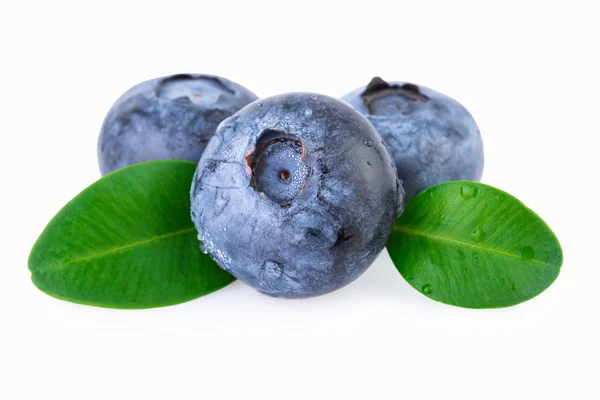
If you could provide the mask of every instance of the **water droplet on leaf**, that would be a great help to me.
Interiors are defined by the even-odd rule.
[[[485,231],[484,230],[479,228],[475,228],[471,234],[471,239],[475,242],[479,242],[483,239],[485,235]]]
[[[534,258],[534,251],[532,247],[530,246],[522,246],[520,250],[520,256],[522,260],[528,261]]]
[[[461,187],[460,192],[460,193],[464,200],[469,200],[476,197],[478,194],[478,189],[477,187],[465,185]]]
[[[431,294],[433,291],[432,286],[429,284],[425,284],[422,288],[422,293],[427,294]]]

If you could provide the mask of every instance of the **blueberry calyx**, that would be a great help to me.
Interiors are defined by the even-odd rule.
[[[383,98],[393,96],[400,96],[415,101],[426,102],[430,99],[420,92],[419,86],[410,83],[406,83],[401,86],[392,84],[391,85],[379,77],[374,77],[369,83],[364,91],[360,95],[363,103],[371,115],[375,113],[372,107],[373,103]]]
[[[251,174],[250,185],[258,193],[267,197],[284,208],[290,207],[292,201],[303,192],[309,175],[309,168],[304,161],[304,146],[297,138],[282,131],[274,129],[266,129],[260,136],[254,148],[244,158],[247,171]]]
[[[234,95],[235,91],[223,83],[218,77],[202,75],[181,74],[178,74],[162,79],[155,89],[155,98],[163,98],[171,100],[189,100],[191,103],[203,96],[202,89],[206,90],[206,85],[213,87],[213,89],[229,95]],[[190,86],[190,81],[194,81],[198,82],[196,90],[193,90],[193,86]]]

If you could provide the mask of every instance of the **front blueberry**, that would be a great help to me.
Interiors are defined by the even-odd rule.
[[[98,141],[98,159],[102,175],[132,164],[159,159],[177,159],[198,161],[204,148],[220,122],[257,98],[254,94],[238,84],[217,76],[194,74],[181,74],[150,80],[136,85],[121,96],[112,107],[104,121]]]
[[[385,141],[395,161],[399,177],[403,182],[407,200],[414,197],[420,192],[439,183],[455,180],[464,180],[479,181],[482,175],[484,162],[483,145],[479,130],[473,118],[462,105],[449,97],[430,89],[401,81],[388,83],[379,78],[373,78],[369,85],[358,89],[341,97],[367,117]]]
[[[344,102],[326,96],[302,93],[292,93],[255,101],[221,123],[207,146],[201,159],[191,188],[192,216],[203,248],[220,266],[259,291],[273,296],[294,298],[314,296],[330,292],[348,284],[365,271],[385,245],[394,221],[402,207],[404,193],[398,182],[392,159],[375,130],[363,116]]]

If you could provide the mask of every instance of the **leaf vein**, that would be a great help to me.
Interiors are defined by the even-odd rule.
[[[143,240],[125,245],[120,247],[116,247],[109,250],[104,251],[96,253],[75,259],[73,259],[61,264],[56,264],[47,268],[50,270],[55,269],[59,269],[63,268],[68,265],[104,256],[140,246],[151,243],[177,236],[183,235],[194,231],[196,229],[192,227],[166,234],[154,236],[148,239]]]
[[[447,242],[450,243],[478,249],[486,252],[499,254],[522,261],[521,257],[512,253],[505,252],[500,250],[479,245],[475,245],[471,243],[435,234],[425,232],[418,230],[394,225],[393,230],[397,232],[401,232],[423,237],[435,241]],[[529,262],[550,267],[556,267],[556,265],[550,264],[536,259],[532,259],[527,261]]]

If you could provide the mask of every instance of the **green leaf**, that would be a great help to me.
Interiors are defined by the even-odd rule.
[[[150,162],[131,166],[117,171],[102,178],[79,194],[62,209],[45,228],[32,249],[28,262],[34,284],[42,291],[57,298],[83,304],[115,308],[145,308],[171,305],[187,301],[220,289],[234,280],[232,276],[218,267],[209,257],[201,252],[190,214],[189,192],[194,172],[197,164],[185,161],[168,160]]]
[[[431,188],[423,192],[409,202],[403,214],[395,223],[387,248],[392,260],[401,274],[413,287],[432,299],[451,305],[470,308],[493,308],[511,306],[535,297],[551,285],[558,276],[563,259],[561,247],[555,235],[539,216],[514,197],[502,191],[480,183],[459,181],[445,183]]]

